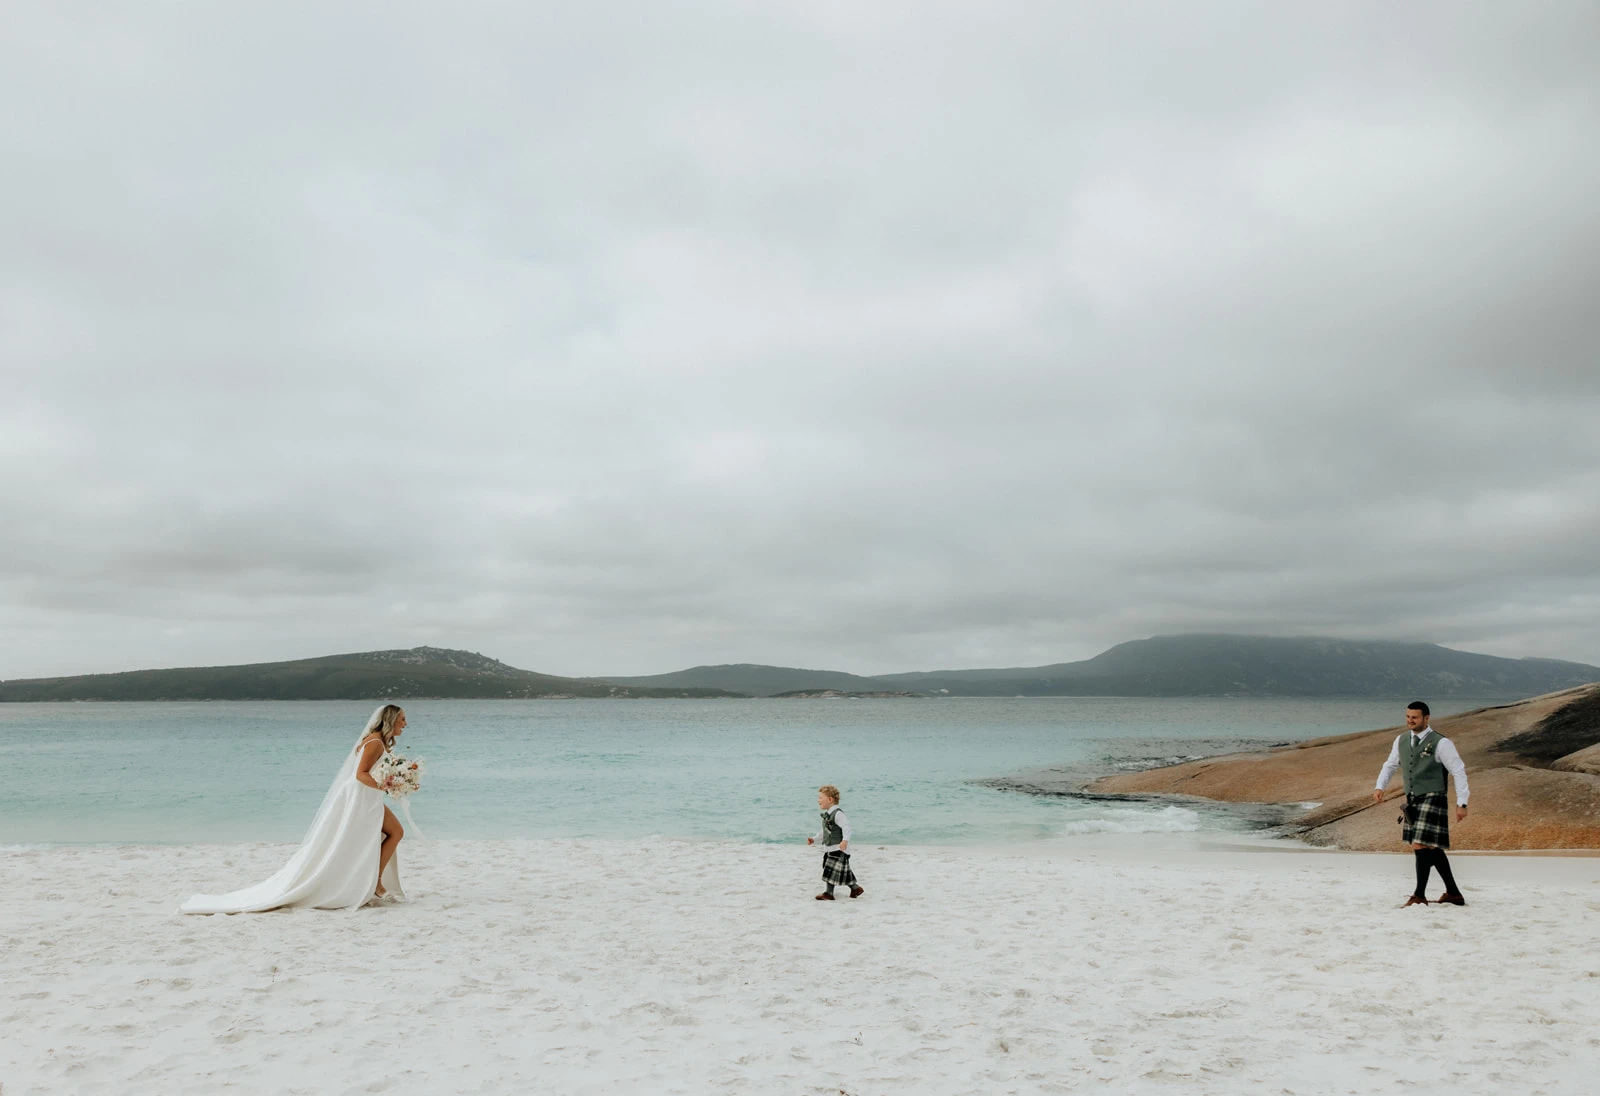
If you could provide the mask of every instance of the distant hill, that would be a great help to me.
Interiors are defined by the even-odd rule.
[[[847,694],[904,693],[940,696],[1221,696],[1526,697],[1600,681],[1600,667],[1548,659],[1512,659],[1462,652],[1429,644],[1219,635],[1180,635],[1125,642],[1085,661],[1034,667],[956,670],[864,676],[844,672],[743,664],[704,666],[656,676],[571,679],[521,670],[477,653],[428,647],[349,654],[266,664],[139,671],[70,677],[0,681],[0,701],[290,699],[772,696],[830,691]]]
[[[1035,667],[935,671],[863,677],[835,672],[748,665],[702,667],[654,677],[607,679],[629,684],[666,683],[682,687],[711,686],[757,695],[830,689],[855,692],[902,690],[933,695],[974,696],[1315,696],[1520,697],[1537,695],[1600,680],[1600,667],[1548,659],[1513,659],[1463,652],[1429,644],[1299,637],[1265,637],[1201,634],[1157,637],[1120,644],[1088,660]]]
[[[720,689],[704,687],[631,687],[603,681],[556,677],[514,668],[489,657],[465,651],[420,647],[407,650],[376,651],[264,664],[137,671],[83,676],[0,681],[0,701],[113,701],[310,699],[610,697],[705,697],[730,695]]]
[[[885,688],[875,679],[842,672],[789,668],[750,664],[727,664],[699,666],[677,672],[641,677],[608,677],[603,680],[632,687],[706,687],[726,690],[751,696],[774,696],[785,693],[819,691],[860,692],[879,691]]]

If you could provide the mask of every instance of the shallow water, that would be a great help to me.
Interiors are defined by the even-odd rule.
[[[401,751],[427,758],[428,780],[411,805],[426,835],[453,838],[679,836],[779,842],[802,839],[816,828],[815,786],[838,784],[860,843],[1008,843],[1108,832],[1169,832],[1235,828],[1248,823],[1230,812],[1159,803],[1102,802],[1018,791],[999,778],[1050,769],[1085,773],[1236,746],[1290,741],[1399,724],[1405,700],[1333,698],[965,698],[934,700],[749,700],[409,701]],[[304,702],[0,704],[0,844],[297,840],[373,707],[369,702]],[[1435,705],[1437,716],[1498,702],[1474,698]],[[1374,753],[1374,776],[1385,758]]]

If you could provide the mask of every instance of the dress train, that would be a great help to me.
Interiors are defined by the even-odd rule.
[[[382,839],[383,793],[355,779],[360,744],[347,758],[320,807],[302,843],[283,868],[263,882],[222,895],[194,895],[179,908],[185,914],[257,912],[280,908],[356,909],[373,899],[378,881],[377,860]],[[383,872],[382,882],[387,896],[402,901],[397,849]]]

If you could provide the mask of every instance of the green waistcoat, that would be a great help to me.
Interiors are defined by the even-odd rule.
[[[1413,749],[1411,732],[1407,731],[1400,737],[1400,759],[1406,795],[1417,795],[1446,792],[1447,783],[1447,771],[1436,755],[1441,736],[1430,728],[1421,741],[1418,748]]]
[[[838,845],[843,839],[843,830],[835,821],[833,811],[829,810],[821,813],[823,835],[821,844],[825,847]]]

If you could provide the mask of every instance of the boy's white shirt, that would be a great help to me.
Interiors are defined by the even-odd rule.
[[[831,814],[835,822],[842,830],[842,842],[849,842],[851,838],[851,828],[847,817],[840,806],[836,805],[823,813]],[[827,852],[842,851],[839,845],[823,846],[822,851]],[[813,842],[822,840],[825,831],[821,830],[812,838]]]

